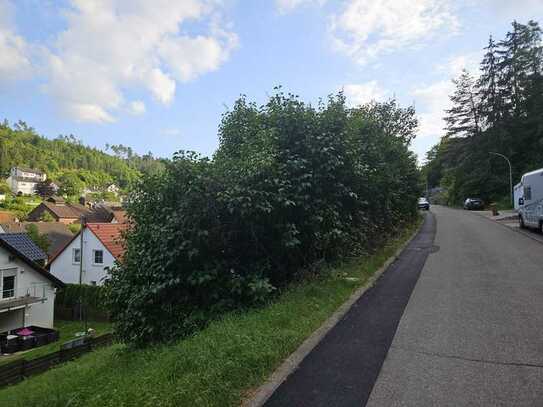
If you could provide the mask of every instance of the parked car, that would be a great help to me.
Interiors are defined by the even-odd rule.
[[[484,203],[481,199],[477,198],[467,198],[464,203],[463,207],[467,210],[480,210],[484,209]]]
[[[426,197],[420,197],[418,201],[418,209],[422,209],[429,210],[430,208],[430,204]]]

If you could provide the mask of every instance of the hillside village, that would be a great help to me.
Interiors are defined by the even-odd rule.
[[[0,210],[0,238],[5,246],[42,267],[43,270],[36,268],[40,273],[63,283],[101,285],[114,264],[122,255],[123,249],[121,232],[126,229],[126,216],[123,208],[121,190],[114,184],[109,184],[102,190],[84,188],[76,201],[74,196],[60,196],[63,186],[51,181],[45,171],[19,166],[11,168],[8,179],[4,180],[10,190],[4,188],[0,204],[8,209]],[[25,302],[23,308],[9,309],[0,314],[0,332],[17,328],[20,323],[19,313],[32,314],[28,309],[33,308],[34,312],[45,304],[45,300],[38,303]],[[13,283],[7,283],[10,277],[3,271],[2,298],[20,298],[36,284],[33,280],[30,285],[16,273]],[[47,316],[45,325],[41,320],[40,327],[53,328],[54,315],[53,297],[50,297],[46,308],[38,312]],[[113,201],[109,202],[93,199],[97,196],[106,193]],[[28,207],[25,211],[10,211],[15,201],[19,207]]]

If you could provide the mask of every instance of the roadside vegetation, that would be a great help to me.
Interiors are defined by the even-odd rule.
[[[212,322],[202,331],[168,345],[157,345],[137,350],[125,345],[119,344],[92,352],[75,361],[53,369],[19,384],[0,390],[0,398],[3,404],[11,406],[159,406],[239,406],[241,400],[250,396],[252,391],[264,382],[278,365],[291,353],[341,305],[359,287],[365,284],[370,276],[379,268],[418,227],[419,219],[407,227],[395,230],[397,237],[371,255],[351,259],[338,266],[326,268],[317,276],[290,284],[274,301],[261,308],[229,313]]]
[[[514,22],[511,29],[501,41],[490,38],[480,65],[480,73],[478,77],[465,70],[454,82],[457,89],[451,96],[452,107],[446,112],[447,129],[439,144],[432,148],[427,155],[427,163],[423,170],[430,188],[439,186],[445,189],[443,196],[438,198],[451,205],[460,205],[466,197],[478,197],[487,202],[498,202],[501,208],[510,206],[509,177],[509,168],[506,161],[488,153],[493,152],[501,153],[510,159],[513,171],[513,183],[518,182],[523,173],[543,167],[543,64],[542,32],[538,22],[531,21],[526,24]]]
[[[126,207],[133,226],[126,238],[126,252],[118,270],[113,271],[107,285],[109,305],[116,333],[124,341],[140,347],[155,342],[167,342],[193,333],[226,312],[262,305],[279,294],[293,281],[307,275],[319,275],[326,265],[345,257],[365,254],[384,244],[401,227],[411,223],[417,215],[416,203],[419,192],[419,175],[414,154],[408,148],[417,126],[414,109],[400,107],[394,100],[348,108],[341,93],[314,107],[293,96],[278,92],[261,108],[241,97],[223,118],[219,131],[220,145],[212,160],[191,153],[179,152],[161,173],[144,176],[135,187]]]

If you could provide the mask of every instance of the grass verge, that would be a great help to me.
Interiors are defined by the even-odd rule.
[[[55,323],[55,329],[59,330],[60,334],[59,341],[23,352],[21,352],[11,355],[4,355],[0,356],[0,366],[20,359],[31,360],[50,353],[58,351],[62,343],[75,338],[75,334],[84,330],[84,323],[80,321],[69,321],[57,320]],[[112,328],[111,324],[106,322],[88,322],[88,327],[95,329],[97,336],[109,332],[111,332]]]
[[[241,400],[265,381],[273,371],[359,287],[364,284],[379,268],[412,234],[419,227],[418,222],[373,255],[353,260],[332,270],[323,277],[292,286],[275,301],[265,308],[229,314],[211,324],[205,329],[191,337],[170,345],[157,346],[142,350],[132,350],[120,344],[92,352],[75,361],[66,364],[23,382],[0,391],[0,404],[14,406],[198,406],[239,406]]]

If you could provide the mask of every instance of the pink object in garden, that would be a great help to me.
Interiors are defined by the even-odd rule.
[[[17,332],[17,335],[22,336],[28,336],[33,334],[34,332],[31,330],[27,328],[23,328]]]

